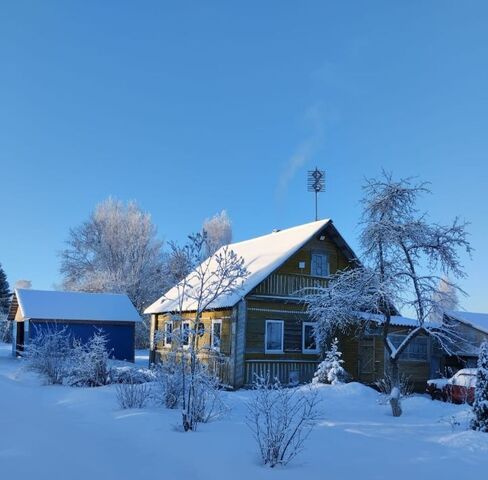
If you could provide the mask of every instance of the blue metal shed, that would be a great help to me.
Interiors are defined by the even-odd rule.
[[[66,328],[71,337],[86,342],[97,330],[101,330],[107,337],[109,351],[112,357],[121,360],[134,361],[135,339],[135,324],[142,320],[127,295],[121,294],[95,293],[56,291],[46,291],[26,289],[16,289],[14,294],[9,314],[9,319],[14,322],[13,335],[13,355],[20,355],[24,349],[25,345],[43,330],[50,328]]]

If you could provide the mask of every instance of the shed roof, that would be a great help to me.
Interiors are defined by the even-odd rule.
[[[480,313],[460,311],[446,311],[446,315],[452,318],[465,324],[473,327],[488,334],[488,313]]]
[[[25,289],[16,289],[9,314],[9,319],[13,320],[18,306],[24,319],[34,319],[76,321],[84,320],[98,321],[137,322],[141,321],[141,317],[126,294],[72,292],[68,291],[52,291]]]
[[[343,250],[347,258],[351,261],[357,261],[357,257],[333,225],[332,220],[326,219],[301,225],[272,233],[248,240],[232,244],[227,247],[244,260],[244,264],[249,274],[247,278],[242,282],[240,290],[232,294],[222,296],[208,307],[212,309],[231,307],[235,305],[240,299],[246,295],[316,235],[323,231],[327,231],[327,235]],[[145,310],[146,314],[163,313],[178,310],[178,289],[176,285]],[[206,260],[203,265],[210,263],[210,270],[215,269],[216,265],[215,257],[222,250],[218,250],[215,255]],[[191,301],[185,301],[182,309],[187,311],[196,310],[196,304]],[[187,279],[191,287],[193,274],[191,272]]]

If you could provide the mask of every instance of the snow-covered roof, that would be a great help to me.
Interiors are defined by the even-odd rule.
[[[135,322],[141,321],[140,316],[127,295],[123,294],[51,291],[24,289],[15,289],[15,298],[21,311],[22,317],[26,319],[65,320],[69,321],[80,320],[102,321]]]
[[[397,315],[392,315],[390,318],[390,324],[396,326],[402,326],[414,328],[419,326],[418,321],[414,319]],[[373,321],[379,324],[383,323],[385,319],[384,315],[380,314],[377,314],[361,312],[358,315],[366,320]]]
[[[348,252],[350,257],[355,258],[354,254],[332,225],[332,221],[327,219],[305,224],[229,245],[228,248],[244,259],[244,264],[249,274],[243,282],[239,291],[230,295],[222,296],[208,307],[212,309],[231,307],[260,283],[310,240],[327,226],[331,228],[335,240]],[[151,314],[168,312],[178,310],[178,287],[174,287],[146,309],[144,313]],[[196,305],[191,301],[185,301],[182,309],[187,311],[196,310]],[[210,271],[216,264],[215,255],[203,263],[210,262]],[[192,274],[187,277],[190,287]]]
[[[469,325],[483,332],[488,333],[488,313],[480,313],[460,311],[447,311],[446,314],[450,317],[465,324]]]

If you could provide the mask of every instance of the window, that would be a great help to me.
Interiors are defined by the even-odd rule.
[[[211,348],[216,351],[220,352],[221,340],[222,322],[219,318],[219,320],[212,320],[211,335]]]
[[[315,337],[314,326],[315,324],[312,322],[304,322],[302,326],[302,349],[303,353],[317,353],[318,351],[317,345]]]
[[[189,344],[190,330],[190,322],[183,322],[182,324],[181,337],[181,344],[184,346],[188,346]]]
[[[281,320],[266,320],[265,329],[265,353],[283,353],[283,336],[284,322]]]
[[[166,321],[164,325],[164,329],[163,344],[165,346],[171,346],[172,342],[172,337],[173,325],[171,321]]]
[[[311,262],[311,276],[326,277],[329,275],[329,262],[328,255],[323,253],[312,253]]]
[[[416,361],[420,361],[427,360],[428,352],[428,341],[427,337],[423,337],[417,336],[412,340],[400,356],[401,360]],[[402,342],[406,337],[405,335],[390,335],[389,337],[394,346],[398,348]]]

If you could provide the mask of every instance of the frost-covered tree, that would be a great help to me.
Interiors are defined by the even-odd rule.
[[[475,397],[473,405],[473,411],[474,417],[471,422],[471,429],[484,432],[488,432],[488,342],[484,342],[481,346],[478,361],[475,393]]]
[[[201,406],[202,396],[210,397],[214,393],[209,391],[202,393],[202,389],[211,389],[216,386],[209,371],[199,360],[199,355],[202,349],[208,349],[208,345],[202,345],[201,338],[205,332],[202,321],[202,313],[212,308],[214,303],[222,296],[231,295],[239,291],[243,280],[247,277],[248,273],[242,257],[238,257],[230,248],[224,247],[209,258],[202,261],[208,249],[206,232],[190,236],[187,244],[179,249],[180,262],[190,270],[189,274],[176,284],[174,292],[175,297],[167,299],[173,303],[173,319],[174,327],[172,335],[173,348],[179,355],[181,362],[182,390],[182,423],[185,430],[195,430],[202,419]]]
[[[1,264],[0,265],[0,314],[7,314],[9,310],[11,295],[10,287],[7,278],[6,274]]]
[[[11,295],[10,289],[6,274],[1,264],[0,265],[0,340],[8,343],[11,342],[11,328],[10,324],[7,319],[7,315],[9,310]]]
[[[206,234],[207,238],[205,255],[209,256],[216,252],[222,246],[230,244],[232,240],[232,229],[231,222],[226,210],[222,210],[220,213],[215,215],[211,218],[205,220],[203,224],[203,230]]]
[[[444,313],[450,311],[459,310],[459,300],[458,289],[452,283],[448,277],[444,276],[439,282],[438,290],[434,294],[434,304],[430,318],[433,321],[442,322]]]
[[[67,242],[67,248],[61,252],[61,272],[63,276],[62,286],[66,289],[93,292],[108,292],[126,293],[139,311],[159,294],[163,285],[162,275],[163,265],[162,242],[157,239],[157,231],[148,213],[144,212],[133,202],[124,203],[110,198],[97,205],[87,221],[70,230]]]
[[[379,321],[392,379],[390,397],[390,402],[394,416],[401,416],[399,359],[407,347],[418,335],[430,335],[448,352],[456,335],[455,329],[446,323],[441,324],[430,322],[429,317],[438,306],[439,283],[442,277],[449,275],[453,278],[463,278],[465,274],[459,258],[459,251],[472,252],[467,238],[466,224],[456,219],[449,225],[441,225],[428,221],[427,215],[419,212],[417,205],[419,196],[429,191],[425,184],[413,184],[408,178],[396,181],[387,173],[381,178],[368,181],[364,188],[361,244],[368,266],[354,265],[331,276],[328,288],[317,288],[306,298],[310,313],[317,321],[317,335],[320,340],[337,331],[346,332],[372,321]],[[393,305],[413,311],[417,323],[399,345],[394,345],[390,337],[391,318],[395,311]],[[462,292],[455,283],[451,282],[451,286]]]
[[[148,213],[144,212],[133,202],[124,203],[110,198],[96,206],[89,219],[70,231],[67,242],[67,248],[61,252],[61,273],[63,277],[62,288],[69,290],[93,292],[110,292],[127,294],[139,312],[157,297],[166,284],[163,277],[164,261],[162,250],[162,243],[157,237],[157,231]],[[137,326],[137,345],[143,347],[143,339],[149,340],[149,331],[146,320]]]
[[[313,379],[313,383],[329,383],[333,385],[339,384],[344,382],[346,378],[346,372],[343,367],[344,362],[342,359],[342,354],[339,350],[339,343],[337,338],[334,338],[329,348],[325,353],[325,358],[319,365]]]

